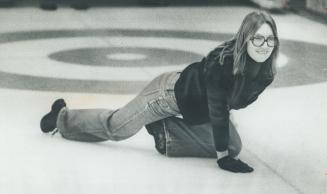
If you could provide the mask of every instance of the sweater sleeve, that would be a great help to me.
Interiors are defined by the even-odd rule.
[[[213,66],[215,67],[211,67],[209,71],[207,72],[206,81],[207,96],[209,113],[209,118],[212,126],[215,146],[216,150],[220,152],[227,150],[229,139],[229,110],[227,102],[227,94],[226,87],[223,86],[222,72],[221,70],[222,66],[218,65]]]

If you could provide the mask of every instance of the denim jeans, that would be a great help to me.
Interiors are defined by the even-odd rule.
[[[193,126],[189,125],[182,119],[175,117],[180,114],[177,104],[174,92],[174,86],[180,74],[179,72],[167,72],[158,76],[149,83],[137,96],[124,106],[118,110],[102,109],[75,109],[71,110],[66,107],[61,110],[58,116],[57,127],[60,133],[64,138],[77,141],[96,142],[109,140],[118,141],[126,139],[136,134],[144,126],[155,121],[162,120],[165,126],[164,129],[166,133],[167,156],[184,156],[207,157],[216,157],[216,154],[213,141],[212,131],[210,123]],[[239,150],[232,152],[237,154],[240,150],[241,146],[240,139],[235,129],[232,126],[231,139],[229,149],[231,153],[231,148],[235,147]]]
[[[127,104],[118,110],[96,109],[84,109],[70,110],[67,108],[63,108],[58,115],[57,128],[64,138],[81,141],[97,141],[112,140],[117,141],[126,139],[137,133],[144,125],[169,117],[179,114],[174,93],[174,86],[180,74],[179,72],[168,72],[160,75],[154,79],[132,100]]]
[[[210,122],[197,125],[190,125],[184,120],[180,118],[176,117],[170,117],[162,120],[161,122],[166,134],[166,155],[172,157],[198,157],[215,158],[217,157],[215,147],[212,129],[211,123]],[[229,133],[230,137],[228,145],[228,152],[231,157],[237,156],[240,152],[242,148],[242,143],[239,135],[235,127],[230,120]]]

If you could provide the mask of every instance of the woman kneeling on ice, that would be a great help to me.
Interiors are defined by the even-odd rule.
[[[43,117],[40,124],[43,132],[48,133],[57,130],[64,138],[79,141],[96,142],[108,140],[118,141],[126,139],[134,135],[144,126],[154,138],[156,149],[162,154],[172,156],[217,157],[218,166],[222,169],[233,172],[251,173],[254,169],[237,158],[242,146],[240,138],[230,119],[230,110],[244,108],[256,100],[266,87],[273,82],[275,74],[275,63],[279,48],[279,42],[277,34],[276,24],[271,16],[264,12],[252,12],[245,17],[236,35],[230,40],[223,42],[199,62],[192,63],[181,72],[169,72],[161,74],[150,82],[136,97],[123,107],[117,110],[99,109],[81,109],[72,110],[68,109],[63,99],[59,99],[54,102],[50,112]],[[182,115],[183,119],[175,116]]]

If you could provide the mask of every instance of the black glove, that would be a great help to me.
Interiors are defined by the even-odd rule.
[[[245,163],[238,159],[238,160],[235,159],[229,156],[226,156],[222,158],[217,160],[218,166],[222,169],[236,173],[240,172],[241,173],[248,173],[253,171],[254,170],[253,168],[249,166]]]

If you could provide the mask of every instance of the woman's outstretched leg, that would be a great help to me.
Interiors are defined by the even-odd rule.
[[[56,122],[56,126],[64,138],[80,141],[101,141],[110,140],[119,141],[130,137],[137,133],[144,125],[168,117],[179,114],[173,89],[175,82],[178,78],[178,72],[171,72],[160,75],[148,84],[142,92],[131,101],[123,107],[117,110],[99,109],[79,109],[71,110],[64,106],[60,111]]]

